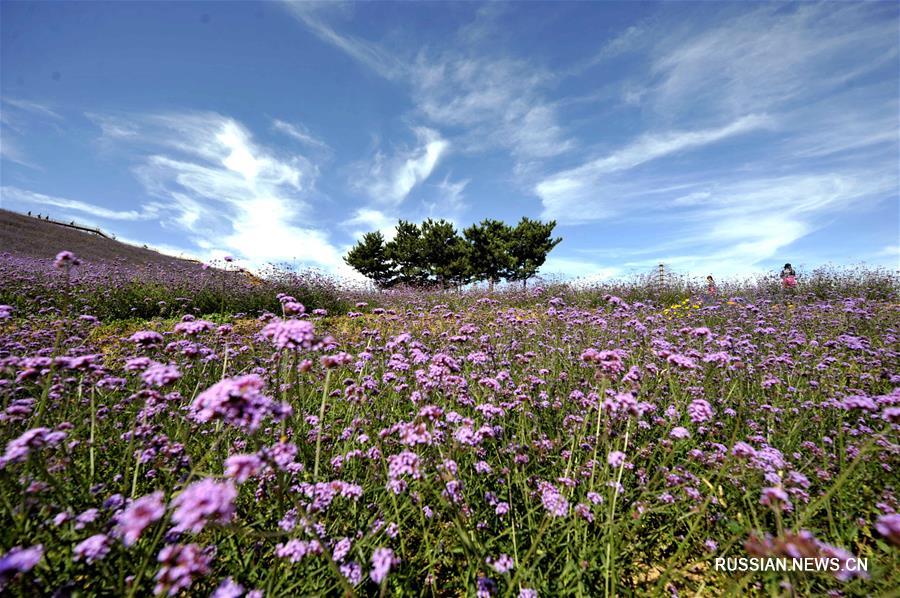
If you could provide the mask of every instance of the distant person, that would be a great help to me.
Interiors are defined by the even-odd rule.
[[[704,298],[704,303],[709,304],[714,303],[717,295],[717,288],[714,279],[712,275],[708,275],[706,278],[706,292]]]
[[[783,268],[780,274],[783,289],[792,289],[797,286],[796,275],[795,271],[790,263],[786,263]]]

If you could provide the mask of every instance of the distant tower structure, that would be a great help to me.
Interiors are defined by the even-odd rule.
[[[660,263],[658,267],[658,279],[659,287],[662,288],[665,286],[665,267],[663,263]]]

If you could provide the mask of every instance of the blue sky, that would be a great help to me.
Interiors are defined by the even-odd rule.
[[[251,267],[278,261],[347,274],[341,257],[363,231],[379,229],[389,235],[397,219],[449,218],[461,227],[488,217],[514,222],[523,216],[556,220],[563,239],[542,272],[592,279],[648,271],[661,260],[680,272],[726,276],[775,269],[786,261],[804,265],[865,263],[898,268],[900,257],[900,137],[899,5],[895,3],[406,3],[72,2],[30,3],[0,3],[0,105],[2,148],[0,207],[97,225],[125,240],[203,259],[232,254]]]

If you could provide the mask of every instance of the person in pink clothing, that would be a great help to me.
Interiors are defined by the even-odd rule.
[[[785,289],[792,289],[797,286],[796,273],[792,267],[790,263],[786,263],[780,274],[780,277],[782,281],[782,287]]]

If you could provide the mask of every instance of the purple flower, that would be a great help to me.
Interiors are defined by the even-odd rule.
[[[349,552],[352,546],[351,539],[344,537],[335,544],[333,551],[332,558],[335,562],[342,562]]]
[[[340,565],[340,573],[349,581],[351,585],[357,585],[362,581],[363,575],[361,564],[354,562],[351,562]]]
[[[679,426],[673,428],[670,433],[670,437],[677,439],[686,439],[690,437],[690,432],[684,427]]]
[[[842,401],[841,405],[843,409],[848,410],[857,409],[869,411],[877,411],[878,407],[873,399],[866,396],[859,395],[857,396],[853,396],[847,397]]]
[[[885,421],[896,424],[900,424],[900,407],[889,407],[884,409],[881,416]]]
[[[377,584],[381,584],[386,578],[392,567],[396,566],[400,561],[395,556],[392,549],[383,547],[375,550],[372,556],[372,568],[370,572],[371,579]]]
[[[259,473],[262,469],[264,465],[263,461],[255,454],[239,454],[228,457],[225,461],[225,475],[233,479],[238,483],[242,483]]]
[[[740,441],[736,442],[731,452],[732,455],[738,457],[747,458],[756,457],[757,452],[752,446],[744,442]]]
[[[153,363],[142,373],[141,377],[145,384],[159,388],[170,385],[181,378],[181,374],[176,366],[157,363]]]
[[[606,350],[598,351],[593,348],[589,348],[581,353],[581,360],[587,363],[594,363],[599,365],[601,372],[611,375],[617,375],[624,371],[624,364],[622,360],[624,352],[620,350]]]
[[[295,350],[309,350],[317,344],[313,324],[307,320],[292,320],[278,320],[268,323],[261,331],[261,335],[273,342],[277,349],[282,350],[286,349]]]
[[[183,490],[172,502],[174,509],[172,516],[172,520],[175,525],[172,531],[198,533],[209,523],[228,523],[234,514],[234,501],[237,495],[237,491],[232,481],[218,482],[210,477],[192,484]]]
[[[887,538],[889,542],[900,548],[900,514],[894,513],[890,514],[884,515],[877,520],[876,527],[878,533]]]
[[[264,418],[275,410],[274,401],[261,393],[265,383],[257,374],[249,374],[233,378],[227,378],[222,380],[198,395],[191,406],[194,419],[200,422],[207,422],[216,418],[251,432],[256,430]]]
[[[403,475],[408,475],[415,479],[419,479],[421,474],[420,471],[420,460],[417,454],[410,451],[405,451],[398,454],[389,456],[388,459],[389,465],[388,470],[388,474],[391,479],[396,479]]]
[[[292,563],[299,562],[308,555],[313,554],[322,554],[322,548],[318,541],[314,540],[310,541],[305,541],[294,539],[282,544],[278,544],[275,551],[276,557],[288,559]]]
[[[125,365],[125,370],[130,372],[137,371],[145,369],[154,363],[156,363],[146,357],[134,357],[126,360]]]
[[[613,467],[618,467],[624,464],[626,457],[625,453],[618,451],[611,451],[608,455],[607,460],[609,465]]]
[[[174,596],[181,591],[190,587],[194,579],[209,572],[209,567],[212,557],[195,544],[182,545],[176,544],[165,546],[158,555],[158,560],[162,565],[155,578],[157,583],[154,589],[155,594],[166,593],[170,596]]]
[[[96,520],[98,513],[98,509],[94,508],[91,508],[86,510],[80,514],[76,518],[76,522],[75,529],[78,530],[82,529],[89,523],[91,523]]]
[[[550,514],[556,517],[565,517],[568,511],[569,503],[559,492],[555,486],[546,482],[539,483],[539,489],[543,506]]]
[[[244,588],[230,577],[223,580],[211,596],[211,598],[240,598],[244,593]]]
[[[698,367],[692,358],[683,355],[674,353],[667,356],[666,359],[667,363],[677,366],[684,369],[695,369]]]
[[[165,513],[164,492],[158,491],[138,498],[131,503],[116,517],[116,526],[113,532],[121,538],[125,546],[130,546],[136,542],[144,530],[152,523],[160,519]]]
[[[147,330],[135,332],[129,339],[129,340],[140,346],[148,346],[146,347],[155,346],[161,344],[164,339],[158,332]]]
[[[483,576],[479,576],[476,581],[476,598],[489,598],[495,594],[497,590],[497,587],[495,582],[489,578]]]
[[[731,359],[731,357],[728,353],[723,351],[724,352],[718,352],[707,354],[703,357],[702,361],[705,363],[714,363],[720,366],[724,366],[728,364]]]
[[[28,572],[36,566],[43,556],[43,547],[41,543],[27,548],[23,548],[18,546],[13,548],[0,558],[0,590],[4,587],[8,580],[18,573]]]
[[[109,552],[112,543],[110,538],[104,534],[97,534],[88,538],[75,546],[73,553],[73,559],[76,561],[83,559],[90,563],[103,559]]]
[[[518,598],[538,598],[538,594],[536,590],[525,588],[519,590]]]
[[[80,261],[71,251],[61,251],[56,256],[54,262],[54,266],[58,268],[67,268],[79,265]]]
[[[24,461],[32,451],[48,446],[56,446],[66,437],[66,433],[62,431],[53,431],[44,427],[39,427],[27,431],[17,438],[9,442],[6,447],[4,455],[0,459],[0,470],[5,469],[7,464],[17,462]]]
[[[504,574],[513,569],[514,567],[514,563],[513,559],[503,552],[497,559],[492,561],[490,558],[486,559],[486,563],[499,574]]]
[[[710,421],[713,417],[713,411],[709,403],[703,399],[695,399],[688,407],[688,413],[691,421],[698,424]]]
[[[215,324],[205,320],[186,320],[175,325],[174,330],[176,332],[185,334],[189,336],[195,336],[203,332],[210,331],[215,328]]]
[[[762,490],[760,504],[770,507],[777,510],[783,510],[788,511],[792,510],[792,504],[786,492],[781,487],[767,487]]]

